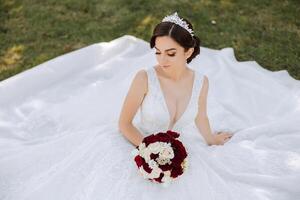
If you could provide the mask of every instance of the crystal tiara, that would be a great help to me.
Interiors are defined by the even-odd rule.
[[[187,23],[181,18],[178,15],[176,11],[175,13],[174,13],[171,15],[169,15],[163,18],[162,22],[171,22],[176,24],[187,30],[192,36],[194,36],[193,31],[193,30],[189,28]]]

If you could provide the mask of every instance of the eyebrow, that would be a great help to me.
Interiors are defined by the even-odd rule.
[[[171,49],[167,49],[164,51],[176,50],[175,48],[169,48]],[[156,46],[155,48],[160,51]]]

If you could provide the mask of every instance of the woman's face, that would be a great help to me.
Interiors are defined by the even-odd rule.
[[[155,43],[156,57],[159,65],[164,68],[168,68],[173,67],[171,68],[184,66],[186,65],[187,57],[188,59],[191,55],[194,49],[192,48],[185,52],[183,47],[171,38],[172,37],[166,36],[158,36],[160,37],[156,37]]]

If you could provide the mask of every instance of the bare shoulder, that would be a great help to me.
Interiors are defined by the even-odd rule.
[[[148,83],[147,85],[148,81],[148,78],[146,70],[142,69],[138,71],[135,76],[132,82],[132,87],[140,90],[141,92],[146,93],[147,91]]]
[[[140,98],[145,96],[148,90],[148,78],[146,70],[142,69],[138,71],[137,71],[131,83],[129,90],[127,94],[129,100],[132,101],[132,99]]]
[[[142,69],[138,71],[137,72],[135,76],[135,78],[141,81],[147,81],[147,73],[145,69]]]

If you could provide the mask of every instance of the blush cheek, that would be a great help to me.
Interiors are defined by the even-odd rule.
[[[175,63],[175,65],[182,62],[182,59],[180,57],[176,56],[170,58],[170,62],[174,65]]]
[[[182,55],[183,56],[178,57],[180,56],[177,57],[176,62],[177,63],[185,64],[187,61],[187,59]]]

